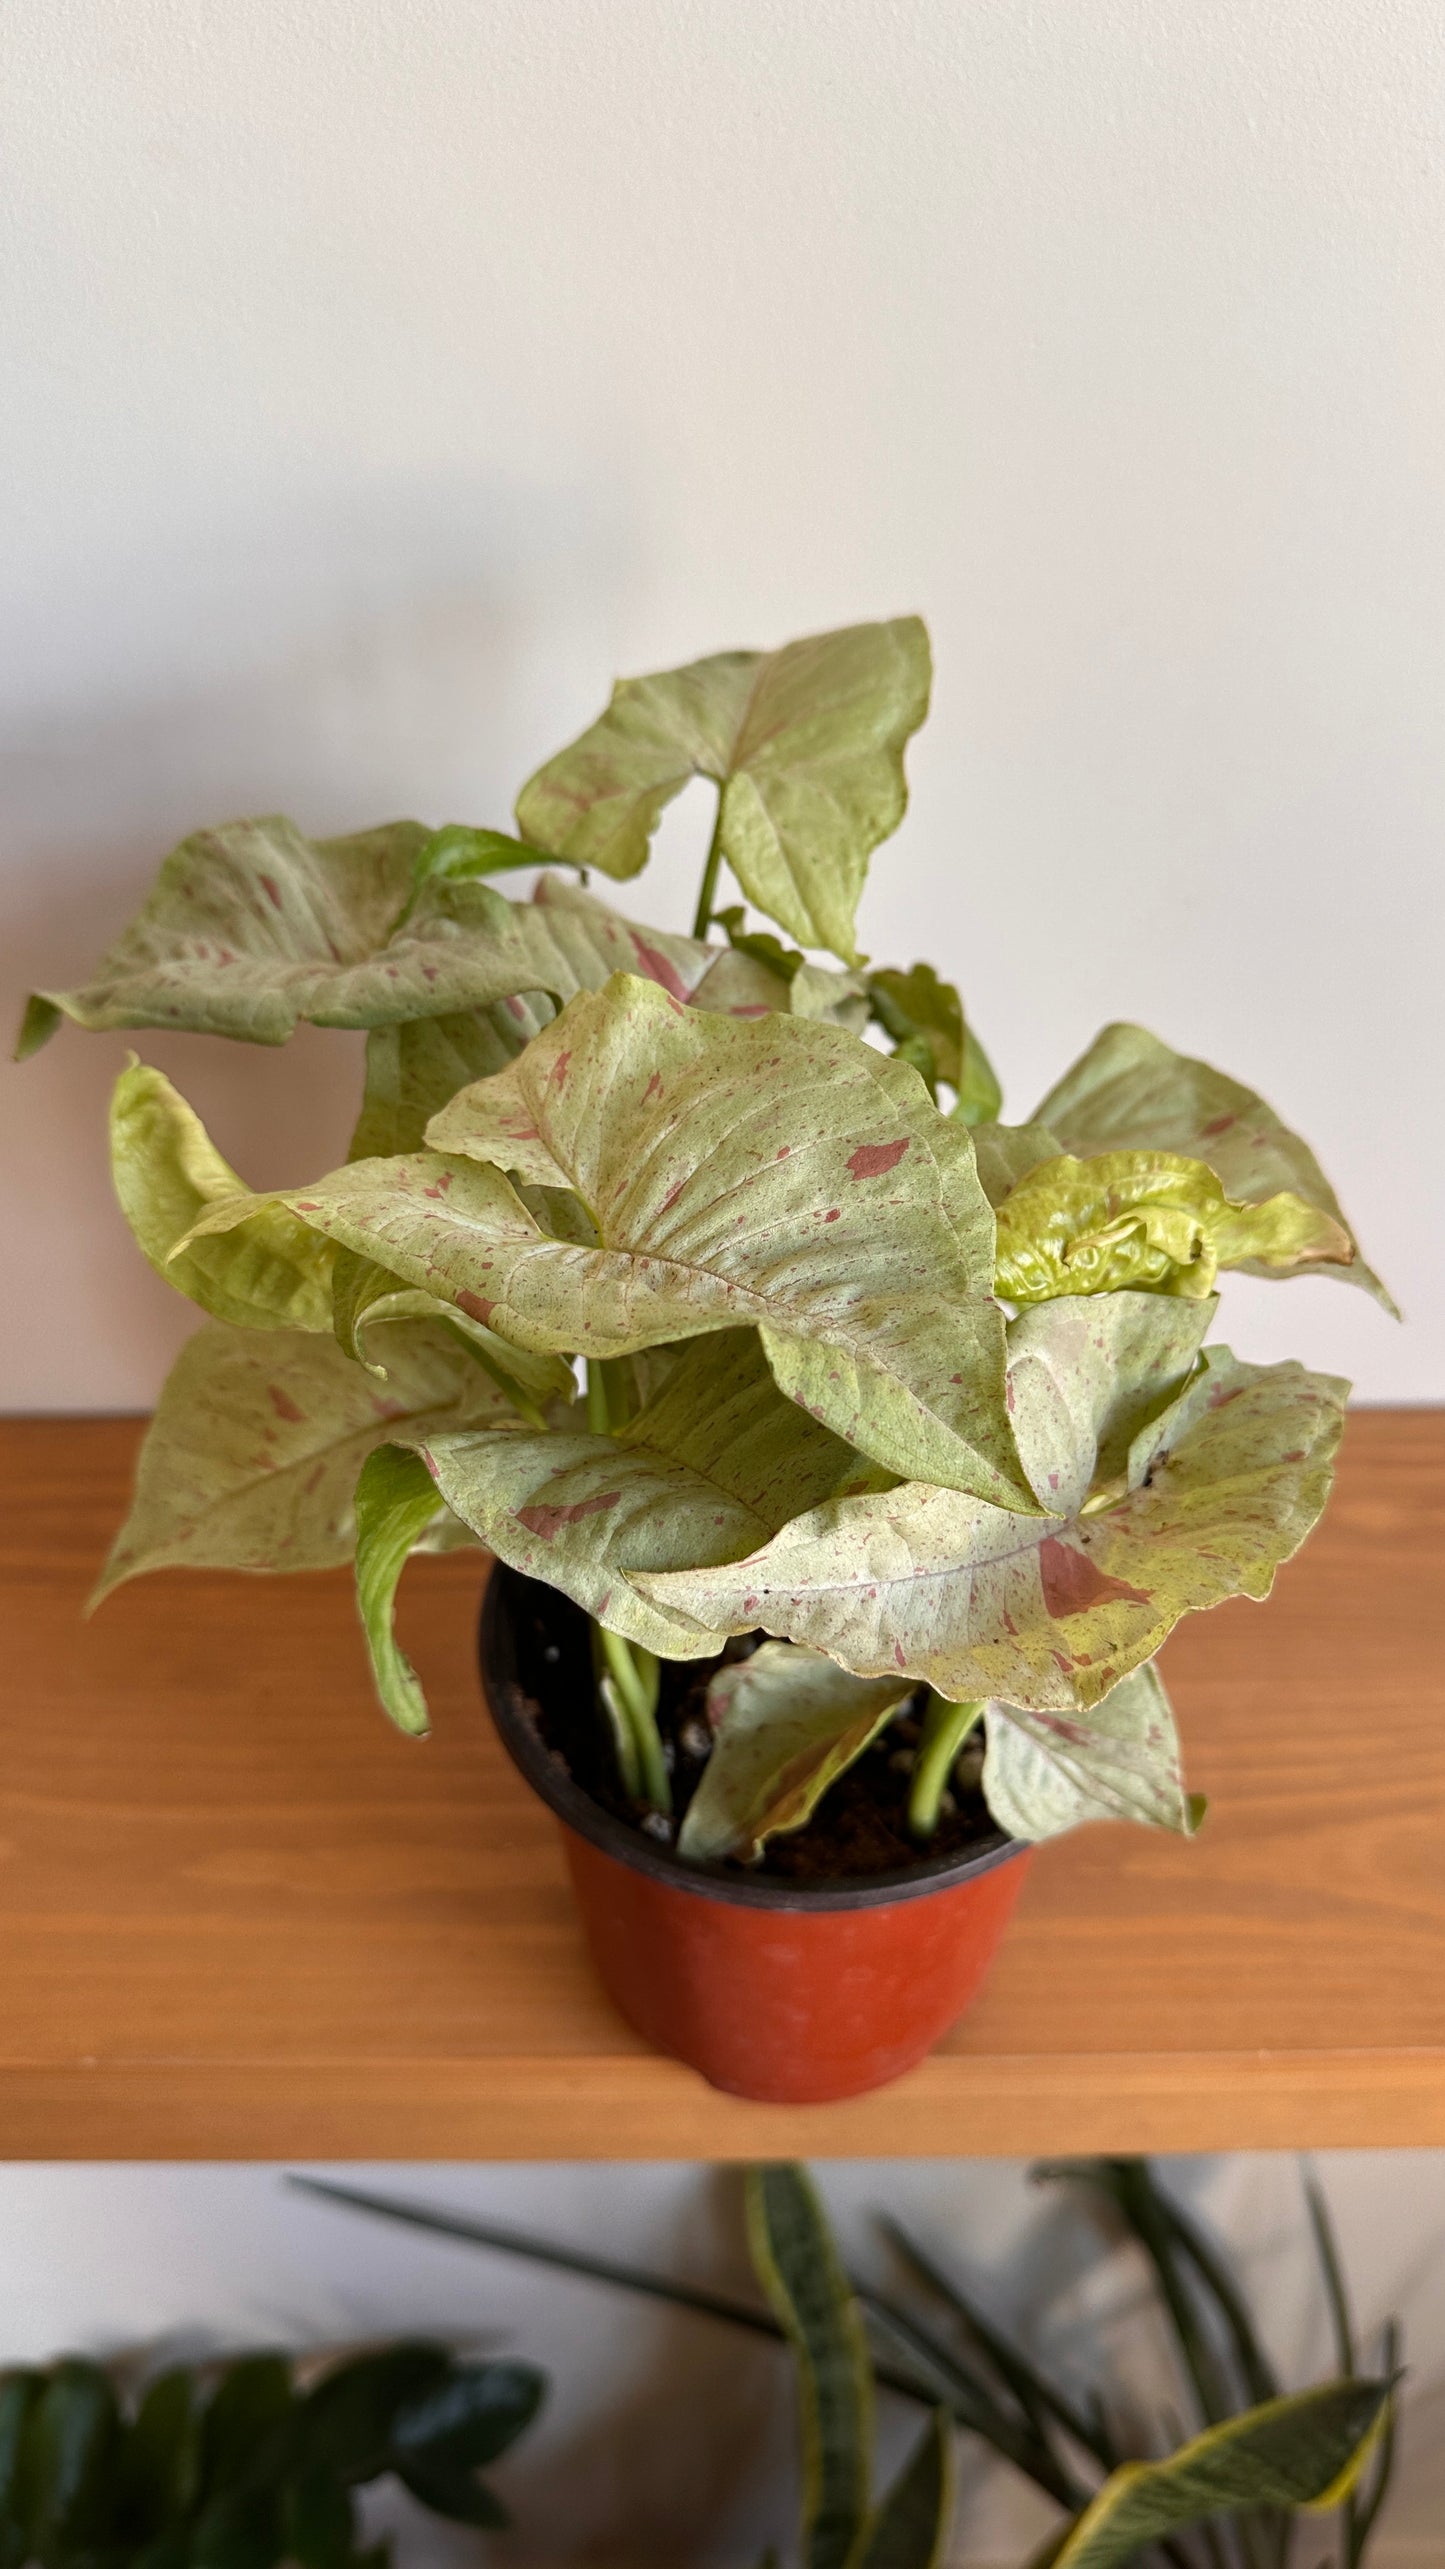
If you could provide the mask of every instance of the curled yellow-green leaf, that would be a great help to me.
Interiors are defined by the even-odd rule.
[[[1062,1154],[1035,1167],[1010,1190],[997,1209],[997,1290],[1019,1305],[1060,1297],[1139,1289],[1201,1299],[1212,1293],[1219,1269],[1249,1266],[1290,1273],[1312,1264],[1348,1265],[1355,1253],[1349,1235],[1331,1213],[1285,1191],[1253,1204],[1229,1199],[1217,1174],[1203,1162],[1167,1151],[1114,1151],[1086,1160]]]

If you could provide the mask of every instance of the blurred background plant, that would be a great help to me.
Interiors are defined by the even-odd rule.
[[[1124,2240],[1142,2261],[1149,2289],[1134,2305],[1126,2336],[1135,2341],[1163,2322],[1174,2360],[1150,2410],[1142,2408],[1118,2338],[1065,2370],[989,2312],[980,2296],[890,2216],[880,2222],[899,2280],[889,2291],[847,2280],[812,2185],[796,2167],[753,2169],[748,2178],[749,2245],[766,2307],[534,2235],[332,2181],[295,2177],[304,2190],[392,2219],[649,2296],[791,2344],[798,2367],[803,2471],[802,2569],[935,2569],[948,2534],[954,2430],[1011,2464],[1061,2511],[1062,2522],[1030,2569],[1097,2569],[1145,2556],[1172,2569],[1360,2569],[1389,2486],[1394,2454],[1392,2385],[1400,2362],[1400,2329],[1390,2321],[1365,2365],[1324,2197],[1311,2179],[1304,2190],[1337,2361],[1334,2378],[1302,2394],[1284,2392],[1259,2322],[1226,2255],[1142,2159],[1103,2158],[1041,2165],[1038,2180],[1077,2188],[1110,2248]],[[929,2410],[929,2422],[898,2478],[875,2508],[870,2487],[872,2393],[876,2383]]]
[[[357,2492],[392,2473],[426,2509],[467,2526],[498,2529],[510,2518],[479,2474],[526,2429],[544,2398],[545,2377],[532,2366],[510,2361],[465,2362],[438,2342],[403,2341],[319,2366],[303,2387],[292,2358],[266,2351],[218,2363],[170,2366],[128,2394],[122,2367],[67,2357],[44,2369],[13,2370],[0,2379],[0,2569],[271,2569],[284,2560],[306,2569],[386,2569],[388,2546],[360,2543]]]

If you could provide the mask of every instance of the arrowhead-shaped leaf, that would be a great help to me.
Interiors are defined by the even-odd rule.
[[[155,1272],[218,1319],[240,1327],[326,1331],[332,1326],[331,1273],[335,1251],[285,1208],[267,1205],[242,1230],[200,1239],[178,1253],[178,1246],[209,1206],[244,1193],[243,1183],[212,1144],[199,1118],[160,1071],[134,1061],[115,1082],[110,1115],[111,1169],[116,1192],[132,1233]]]
[[[544,879],[535,896],[561,960],[552,964],[552,981],[565,999],[580,989],[600,989],[616,969],[633,973],[706,1010],[749,1018],[775,1011],[835,1019],[859,1030],[866,1011],[858,975],[805,965],[788,981],[745,952],[635,926],[573,883]],[[489,1007],[376,1027],[367,1036],[363,1109],[347,1155],[350,1161],[419,1149],[428,1122],[464,1085],[502,1070],[557,1012],[545,991],[516,992]]]
[[[301,1191],[216,1205],[197,1225],[198,1238],[236,1227],[270,1202],[525,1348],[605,1358],[743,1323],[757,1326],[782,1389],[880,1463],[1029,1507],[1004,1409],[1002,1316],[991,1298],[994,1224],[975,1177],[968,1133],[934,1111],[915,1075],[839,1028],[782,1016],[749,1025],[679,1007],[653,985],[618,975],[603,993],[576,999],[508,1070],[465,1091],[430,1126],[433,1152],[357,1163]],[[531,1187],[573,1192],[594,1225],[596,1246],[546,1230],[501,1172],[508,1167]]]
[[[1365,1285],[1390,1311],[1395,1308],[1378,1277],[1362,1261],[1338,1202],[1311,1151],[1253,1091],[1197,1059],[1183,1056],[1137,1025],[1118,1023],[1107,1026],[1040,1104],[1035,1120],[1050,1129],[1062,1150],[1082,1158],[1116,1150],[1164,1150],[1204,1160],[1216,1172],[1231,1200],[1252,1205],[1289,1191],[1337,1222],[1357,1252],[1350,1267],[1322,1262],[1317,1270]],[[1249,1270],[1268,1276],[1282,1271],[1259,1262]]]
[[[572,1188],[596,1223],[599,1248],[544,1256],[528,1247],[475,1256],[469,1287],[497,1305],[481,1315],[506,1336],[603,1355],[744,1321],[757,1325],[781,1387],[877,1462],[1024,1503],[1002,1395],[1002,1322],[986,1288],[992,1283],[991,1225],[965,1130],[935,1112],[915,1075],[840,1028],[775,1016],[752,1026],[679,1009],[654,987],[619,975],[603,993],[576,999],[507,1071],[462,1093],[428,1128],[436,1151],[505,1167],[526,1182]],[[441,1230],[459,1196],[454,1186],[435,1198]],[[315,1192],[331,1207],[335,1180]]]
[[[631,1583],[634,1571],[735,1558],[836,1486],[857,1462],[850,1450],[778,1393],[754,1332],[731,1331],[687,1347],[661,1391],[617,1437],[578,1432],[508,1435],[442,1433],[425,1447],[440,1495],[500,1559],[559,1588],[609,1628],[662,1656],[692,1659],[718,1650],[719,1637],[646,1599]]]
[[[866,1748],[912,1690],[907,1680],[857,1678],[817,1651],[770,1640],[746,1660],[722,1667],[710,1683],[706,1708],[715,1733],[714,1747],[681,1827],[677,1852],[694,1861],[759,1858],[769,1837],[803,1827],[824,1792]]]
[[[983,1790],[994,1819],[1013,1837],[1037,1842],[1090,1820],[1127,1819],[1192,1836],[1200,1813],[1184,1789],[1174,1715],[1157,1669],[1152,1661],[1124,1678],[1088,1712],[1032,1711],[994,1702],[987,1706]]]
[[[1180,1616],[1235,1594],[1267,1595],[1276,1568],[1297,1549],[1325,1504],[1348,1386],[1292,1364],[1256,1369],[1214,1350],[1175,1401],[1133,1434],[1123,1473],[1065,1516],[1028,1521],[961,1492],[911,1482],[882,1493],[839,1498],[811,1512],[737,1567],[644,1577],[639,1582],[656,1601],[724,1631],[761,1629],[823,1649],[858,1674],[926,1678],[950,1701],[990,1698],[1035,1710],[1070,1712],[1095,1706],[1119,1679],[1153,1655]],[[1025,1314],[1035,1377],[1041,1341],[1058,1315],[1107,1309],[1103,1304],[1053,1303]],[[1067,1477],[1077,1489],[1093,1456],[1084,1439]],[[1019,1440],[1026,1451],[1047,1441],[1025,1417]],[[1016,1414],[1031,1397],[1022,1371],[1014,1379]]]
[[[98,1585],[95,1602],[134,1575],[172,1565],[255,1570],[295,1570],[336,1566],[350,1557],[354,1541],[353,1494],[364,1457],[379,1443],[418,1443],[444,1424],[471,1425],[515,1416],[449,1323],[404,1322],[376,1330],[385,1350],[385,1384],[343,1355],[331,1339],[285,1330],[259,1332],[209,1324],[186,1344],[171,1370],[142,1449],[133,1504]]]
[[[997,1291],[1019,1305],[1063,1295],[1091,1295],[1136,1288],[1199,1298],[1211,1294],[1221,1267],[1291,1274],[1323,1260],[1346,1266],[1355,1256],[1350,1236],[1332,1215],[1285,1191],[1253,1203],[1230,1200],[1217,1174],[1202,1161],[1160,1151],[1118,1151],[1083,1160],[1066,1155],[1044,1161],[1014,1186],[997,1207]]]
[[[749,900],[805,946],[828,948],[852,964],[856,907],[872,849],[897,827],[906,805],[902,750],[926,714],[931,673],[927,633],[918,618],[906,618],[808,638],[770,654],[733,651],[669,672],[619,683],[603,716],[533,776],[517,801],[518,825],[530,842],[621,879],[641,870],[662,809],[695,774],[714,778],[721,787],[719,829],[722,852]]]
[[[165,861],[148,900],[82,990],[36,995],[22,1030],[20,1053],[36,1050],[64,1014],[91,1030],[149,1025],[187,1028],[271,1044],[286,1042],[299,1019],[342,1028],[371,1028],[493,1005],[522,994],[547,993],[560,1002],[617,968],[653,973],[684,998],[717,953],[693,940],[633,930],[575,887],[553,882],[539,901],[514,905],[483,882],[434,876],[412,898],[414,867],[431,834],[410,821],[341,840],[309,841],[286,819],[237,822],[187,838]]]
[[[1320,2507],[1341,2503],[1358,2476],[1392,2392],[1386,2382],[1346,2380],[1270,2401],[1212,2427],[1162,2461],[1127,2464],[1113,2474],[1074,2525],[1053,2560],[1052,2569],[1120,2569],[1148,2545],[1186,2527],[1238,2509]]]

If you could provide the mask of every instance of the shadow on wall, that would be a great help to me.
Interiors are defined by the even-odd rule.
[[[185,579],[175,564],[135,567],[134,603],[108,634],[109,668],[90,668],[80,702],[53,701],[0,730],[0,850],[5,918],[0,991],[6,1050],[28,989],[79,981],[134,909],[163,853],[192,827],[249,812],[282,809],[319,836],[406,814],[503,823],[527,767],[594,706],[598,669],[611,667],[623,554],[564,504],[479,524],[476,503],[457,504],[450,555],[441,503],[379,535],[356,508],[298,539],[293,590],[285,588],[284,539],[273,527],[248,567],[240,541]],[[62,1031],[36,1060],[0,1079],[0,1217],[13,1247],[0,1409],[146,1407],[190,1322],[188,1310],[142,1267],[110,1202],[104,1139],[106,1099],[127,1040]],[[306,1029],[280,1051],[140,1031],[135,1047],[173,1076],[248,1182],[297,1182],[342,1157],[360,1089],[361,1038]],[[77,666],[96,653],[88,636],[77,640]]]

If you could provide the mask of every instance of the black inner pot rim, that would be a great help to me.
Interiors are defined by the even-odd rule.
[[[673,1889],[712,1900],[772,1911],[838,1912],[890,1905],[981,1876],[1027,1848],[998,1829],[967,1855],[922,1860],[914,1865],[861,1879],[806,1885],[769,1878],[750,1879],[720,1865],[683,1862],[671,1849],[628,1826],[598,1805],[547,1747],[520,1706],[525,1699],[515,1674],[509,1596],[514,1587],[538,1585],[500,1563],[493,1567],[483,1596],[479,1632],[479,1658],[483,1695],[503,1745],[525,1779],[560,1820],[601,1851]]]

